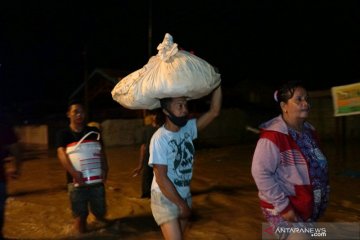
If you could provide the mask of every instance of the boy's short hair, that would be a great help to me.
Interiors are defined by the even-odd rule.
[[[84,106],[84,104],[82,100],[76,98],[72,98],[74,99],[70,99],[68,102],[68,106],[67,104],[68,109],[73,105],[78,104]]]
[[[160,104],[161,108],[166,110],[168,109],[170,104],[172,100],[172,98],[163,98],[161,99],[160,100]]]
[[[73,99],[69,99],[68,103],[68,107],[69,106],[76,104],[80,104],[83,105],[83,101],[77,98],[71,98]]]

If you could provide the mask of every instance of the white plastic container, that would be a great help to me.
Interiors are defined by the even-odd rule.
[[[102,177],[101,158],[101,145],[99,141],[100,137],[99,133],[92,131],[85,135],[80,141],[71,143],[67,145],[66,152],[69,156],[71,162],[76,170],[82,172],[85,184],[90,184],[99,183],[103,181]],[[97,140],[84,140],[91,134],[98,134]]]

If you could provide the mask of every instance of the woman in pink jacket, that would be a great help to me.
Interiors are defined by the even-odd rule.
[[[261,208],[266,219],[272,227],[275,233],[279,239],[292,239],[296,234],[296,239],[307,239],[307,236],[300,232],[299,233],[291,234],[285,229],[305,227],[314,222],[323,214],[327,206],[329,195],[329,185],[327,160],[320,149],[318,140],[314,127],[306,121],[310,108],[307,91],[298,81],[291,81],[282,86],[279,90],[275,92],[274,97],[282,110],[280,115],[260,125],[261,133],[253,156],[252,169],[252,175],[258,188]]]

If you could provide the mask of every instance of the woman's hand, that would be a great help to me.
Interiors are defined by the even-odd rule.
[[[300,220],[300,218],[298,217],[293,209],[290,209],[290,210],[280,215],[287,221],[292,222],[299,222]]]

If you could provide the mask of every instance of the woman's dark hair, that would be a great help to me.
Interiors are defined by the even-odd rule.
[[[274,94],[274,98],[277,103],[281,103],[282,102],[287,103],[289,99],[291,99],[293,96],[296,88],[300,87],[305,88],[300,80],[292,80],[294,81],[290,81],[282,85],[280,89],[276,90]]]

